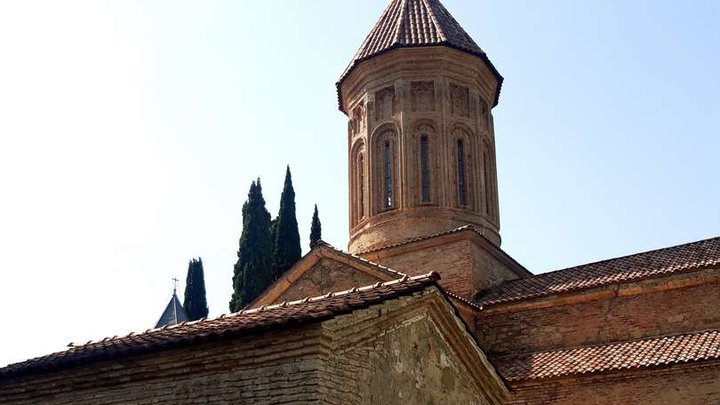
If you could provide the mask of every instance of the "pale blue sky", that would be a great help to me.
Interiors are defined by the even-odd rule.
[[[252,179],[261,176],[269,210],[276,215],[285,165],[292,165],[303,246],[305,250],[313,204],[319,203],[324,239],[342,249],[347,243],[346,120],[337,108],[334,84],[389,0],[141,1],[0,1],[0,251],[2,259],[0,365],[61,349],[68,343],[151,328],[170,297],[173,275],[183,279],[190,258],[203,256],[211,316],[226,312],[241,223],[241,207]],[[444,4],[487,53],[506,80],[495,114],[503,248],[536,273],[616,256],[720,235],[720,23],[720,2],[712,0],[495,1],[445,0]]]

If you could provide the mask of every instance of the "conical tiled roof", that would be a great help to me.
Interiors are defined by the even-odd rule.
[[[447,46],[480,57],[484,61],[502,84],[502,77],[489,60],[482,50],[438,0],[392,0],[355,55],[338,82],[338,90],[340,84],[359,63],[393,49],[408,47]],[[499,94],[499,87],[495,103]]]
[[[183,322],[189,320],[184,309],[177,296],[175,290],[171,299],[163,313],[154,328],[159,328],[165,326],[169,326],[179,324]]]

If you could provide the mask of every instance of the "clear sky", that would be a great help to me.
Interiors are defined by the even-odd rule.
[[[276,216],[285,166],[290,163],[294,179],[301,236],[306,250],[313,204],[319,204],[324,239],[342,249],[347,243],[346,118],[338,111],[334,84],[389,0],[346,0],[180,1],[176,0],[58,1],[0,1],[0,314],[0,365],[63,349],[66,344],[152,328],[171,295],[173,275],[184,280],[189,259],[203,257],[211,317],[226,312],[241,228],[241,208],[252,180],[261,177],[269,210]],[[506,79],[495,115],[503,248],[532,271],[539,272],[720,235],[720,2],[713,0],[552,0],[444,0],[444,4],[480,45]]]

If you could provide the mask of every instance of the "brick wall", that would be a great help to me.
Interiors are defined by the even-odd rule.
[[[115,361],[108,361],[18,380],[0,380],[0,404],[48,404],[52,405],[79,404],[107,405],[114,404],[187,404],[211,402],[221,404],[284,402],[289,403],[309,403],[318,401],[317,393],[320,380],[318,369],[319,330],[316,325],[286,332],[226,340],[148,355],[129,357]]]
[[[441,276],[440,284],[448,290],[466,298],[472,298],[476,292],[506,280],[512,280],[518,278],[517,274],[511,270],[504,264],[472,240],[476,236],[469,231],[464,235],[452,235],[438,243],[432,240],[409,244],[397,249],[378,251],[363,255],[367,259],[372,260],[398,271],[413,275],[426,274],[431,271],[438,272]]]
[[[701,285],[621,296],[612,295],[583,302],[574,302],[543,308],[519,310],[491,308],[478,314],[476,326],[479,340],[485,350],[492,353],[502,353],[514,351],[528,351],[571,346],[584,345],[716,328],[720,327],[720,282],[709,282]],[[673,279],[669,278],[653,284],[662,284]]]
[[[502,385],[470,343],[471,339],[452,312],[451,308],[436,288],[397,299],[320,323],[286,330],[226,339],[192,346],[70,368],[66,370],[21,378],[0,380],[0,403],[11,405],[42,404],[57,405],[80,404],[106,405],[127,404],[295,404],[356,404],[379,403],[385,404],[430,403],[499,404],[507,395]]]
[[[640,404],[659,405],[682,404],[686,405],[703,404],[720,404],[720,362],[706,364],[675,366],[667,369],[634,371],[604,375],[569,378],[533,383],[511,385],[513,393],[508,404],[549,404],[589,405]]]

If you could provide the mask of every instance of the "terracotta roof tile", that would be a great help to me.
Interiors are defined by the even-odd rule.
[[[450,45],[474,53],[483,53],[482,50],[438,0],[395,0],[390,3],[353,58],[354,61],[366,59],[394,47],[429,45]]]
[[[392,0],[366,38],[338,82],[338,92],[339,85],[359,63],[391,50],[399,48],[427,46],[447,46],[479,57],[485,61],[500,83],[504,80],[482,50],[441,3],[439,0]],[[499,87],[494,104],[498,103]]]
[[[291,327],[325,320],[389,300],[415,293],[437,283],[440,276],[436,273],[430,273],[426,275],[413,277],[406,276],[397,280],[311,298],[248,310],[226,315],[222,315],[214,319],[191,322],[149,330],[142,333],[131,333],[125,336],[108,338],[71,347],[64,351],[10,365],[0,370],[0,378],[24,375],[31,373],[60,369],[93,362],[178,347],[219,338],[251,334],[282,327]]]
[[[630,370],[656,366],[662,366],[699,361],[720,359],[720,329],[695,333],[668,336],[610,344],[503,356],[492,359],[500,374],[508,381],[521,381],[620,370]]]
[[[588,264],[538,275],[528,278],[510,281],[482,293],[477,299],[479,304],[486,306],[544,297],[553,294],[571,292],[627,282],[644,280],[650,278],[720,266],[720,237],[705,240]]]

